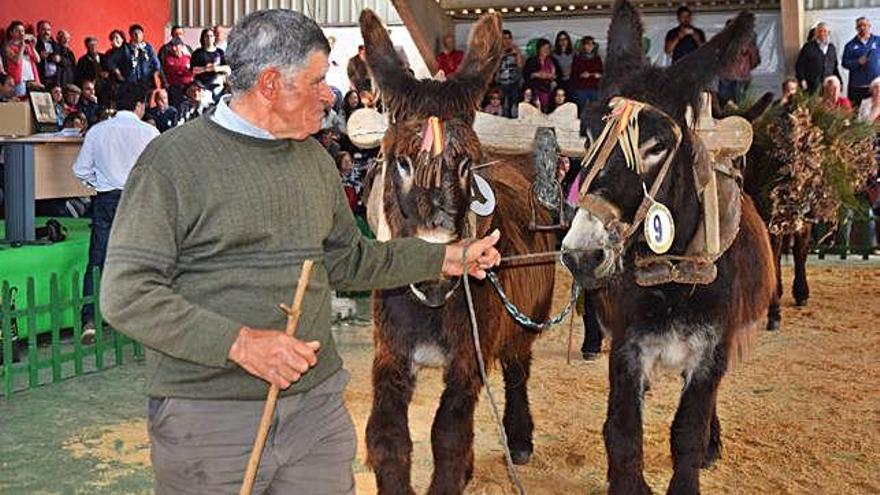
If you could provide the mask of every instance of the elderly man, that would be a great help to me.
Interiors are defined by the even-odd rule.
[[[463,61],[464,55],[463,51],[456,49],[454,36],[451,34],[446,34],[442,39],[442,49],[436,58],[438,71],[442,71],[445,77],[450,76],[456,72]]]
[[[803,45],[799,53],[796,64],[796,76],[803,89],[811,93],[815,93],[821,89],[825,78],[832,75],[840,78],[836,48],[830,39],[830,29],[826,23],[821,22],[816,25],[813,38]]]
[[[880,37],[872,34],[870,21],[865,17],[861,17],[856,20],[857,35],[845,45],[842,60],[843,66],[850,71],[847,91],[850,102],[858,108],[862,100],[870,95],[869,85],[875,78],[880,77]]]
[[[228,47],[232,94],[200,118],[158,137],[143,153],[129,178],[111,238],[102,292],[102,310],[110,323],[148,347],[148,426],[157,494],[238,493],[270,383],[282,390],[255,485],[255,493],[337,494],[354,492],[352,467],[357,437],[341,395],[349,379],[330,332],[331,289],[389,288],[443,276],[459,276],[464,270],[480,277],[501,258],[494,246],[497,234],[469,244],[435,245],[412,238],[384,243],[363,239],[352,216],[333,161],[311,136],[318,131],[325,108],[333,102],[326,80],[329,46],[318,24],[296,11],[264,10],[247,15],[231,31]],[[277,303],[291,300],[302,263],[308,258],[315,261],[296,338],[284,334],[286,317],[277,310]]]

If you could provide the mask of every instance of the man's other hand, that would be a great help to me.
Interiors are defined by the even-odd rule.
[[[229,352],[229,359],[239,365],[249,373],[266,381],[282,390],[286,389],[317,363],[317,353],[321,345],[318,341],[304,342],[287,335],[282,331],[258,329],[242,327]]]
[[[500,232],[496,229],[492,234],[472,242],[467,248],[464,267],[462,264],[463,252],[466,246],[466,241],[460,241],[447,246],[442,271],[443,275],[450,277],[461,276],[466,272],[470,275],[483,280],[486,276],[486,270],[500,264],[501,256],[499,252],[494,246],[500,238]]]

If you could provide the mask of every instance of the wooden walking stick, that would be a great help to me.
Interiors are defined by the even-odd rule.
[[[269,390],[253,448],[248,463],[244,479],[239,494],[244,495],[251,495],[260,460],[272,419],[280,390],[276,385],[272,385]],[[286,334],[293,337],[296,331],[301,309],[302,302],[308,285],[310,274],[313,264],[313,260],[306,260],[303,265],[293,301],[290,307],[283,304],[278,305],[287,315]]]

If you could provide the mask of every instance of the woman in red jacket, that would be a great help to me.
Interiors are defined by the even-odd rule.
[[[582,113],[589,103],[598,99],[598,89],[604,70],[602,60],[598,52],[598,47],[593,37],[587,35],[581,39],[580,49],[572,65],[571,84],[580,113]]]

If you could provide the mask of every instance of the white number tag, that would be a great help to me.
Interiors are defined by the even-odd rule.
[[[657,254],[664,254],[670,249],[675,235],[675,227],[673,217],[667,207],[660,203],[654,202],[648,211],[644,223],[644,235],[650,249]]]
[[[496,205],[496,201],[494,193],[490,185],[487,180],[477,174],[473,174],[473,183],[476,187],[477,191],[472,191],[472,195],[477,196],[477,192],[482,197],[483,201],[475,200],[471,202],[470,209],[479,216],[488,216],[493,213]]]

